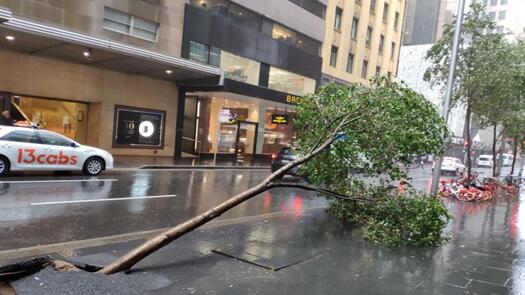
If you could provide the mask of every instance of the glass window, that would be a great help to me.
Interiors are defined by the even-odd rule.
[[[194,61],[200,62],[206,64],[208,64],[209,60],[209,48],[207,45],[194,41],[190,41],[190,51],[189,58]]]
[[[262,154],[274,153],[284,147],[291,147],[297,144],[296,130],[293,126],[293,121],[295,116],[295,112],[280,108],[266,108],[265,115],[265,119],[264,138],[262,150]],[[288,122],[285,124],[274,124],[272,121],[272,117],[276,115],[286,117]]]
[[[295,4],[299,6],[313,14],[319,17],[324,19],[325,15],[326,6],[320,2],[316,0],[288,0]]]
[[[330,62],[330,66],[332,67],[336,67],[337,61],[338,48],[336,46],[332,46],[331,49]]]
[[[500,5],[506,5],[507,4],[507,0],[501,0],[500,3]]]
[[[357,39],[358,25],[358,19],[354,17],[352,21],[351,36],[352,39]]]
[[[2,137],[2,140],[27,143],[40,143],[40,142],[36,134],[36,131],[32,131],[28,130],[27,131],[23,130],[16,130],[18,131],[13,131],[9,133]]]
[[[382,18],[384,23],[385,22],[386,22],[388,18],[388,11],[389,5],[388,3],[384,3],[383,14]]]
[[[249,59],[245,58],[223,51],[221,51],[220,60],[220,68],[224,70],[226,79],[227,78],[235,80],[254,85],[258,85],[259,81],[260,63]]]
[[[140,18],[134,16],[133,21],[133,25],[131,35],[137,36],[143,38],[153,41],[157,39],[157,36],[158,24],[154,22]]]
[[[104,16],[103,27],[106,29],[116,31],[125,34],[140,38],[145,39],[152,41],[156,41],[157,37],[158,30],[159,24],[155,22],[141,18],[133,16],[128,14],[108,7],[104,7]]]
[[[367,27],[366,40],[366,46],[370,47],[371,43],[372,35],[372,29],[369,25],[369,27]]]
[[[370,3],[370,12],[371,14],[375,14],[375,12],[376,0],[371,0]]]
[[[391,45],[390,59],[393,59],[395,55],[396,45],[396,43],[394,42],[392,42]]]
[[[500,20],[504,20],[506,17],[506,11],[504,10],[500,11],[499,10],[498,19]]]
[[[221,54],[221,50],[219,48],[215,47],[211,47],[209,54],[209,64],[213,66],[220,67]]]
[[[298,48],[303,50],[313,55],[319,55],[320,42],[316,41],[312,39],[278,24],[274,23],[272,28],[271,35],[273,39],[281,41]]]
[[[348,73],[352,73],[353,71],[354,55],[350,53],[349,53],[348,57],[346,70]]]
[[[117,31],[126,34],[130,34],[131,22],[131,16],[125,13],[112,9],[108,7],[104,7],[104,14],[103,27],[107,29]]]
[[[302,96],[310,93],[314,93],[316,80],[309,78],[296,74],[274,67],[270,67],[268,88],[284,92]]]
[[[384,35],[380,35],[379,44],[378,50],[379,54],[382,54],[383,53],[384,41]]]
[[[363,60],[362,69],[361,76],[364,80],[365,78],[366,80],[367,74],[368,61],[367,60]]]
[[[24,114],[25,120],[35,125],[39,126],[39,128],[57,133],[81,143],[85,143],[88,131],[88,104],[50,99],[37,98],[21,96],[13,96],[11,103]]]
[[[375,72],[376,77],[379,77],[381,73],[381,67],[380,66],[376,66],[376,74]]]
[[[73,142],[61,136],[50,133],[44,132],[39,132],[39,136],[42,141],[43,144],[53,145],[62,146],[71,146]]]
[[[392,74],[389,70],[387,73],[387,77],[390,79],[392,76]]]
[[[504,31],[504,26],[497,26],[497,32],[499,33],[503,33]]]
[[[496,6],[498,2],[498,0],[491,0],[490,4],[492,5],[490,6]]]
[[[192,5],[206,10],[210,13],[226,18],[232,21],[255,30],[259,31],[261,27],[262,20],[262,16],[240,6],[225,0],[191,0],[190,3]]]
[[[262,19],[260,15],[233,3],[230,3],[229,10],[229,18],[234,22],[238,23],[255,30],[259,31],[261,27]]]
[[[397,30],[399,21],[399,12],[396,11],[395,13],[394,24],[394,30]]]
[[[341,29],[342,18],[343,10],[341,8],[337,7],[336,6],[336,11],[334,25],[334,29],[339,30]]]
[[[490,13],[489,11],[489,15],[492,20],[496,20],[496,12],[495,11],[491,11]]]

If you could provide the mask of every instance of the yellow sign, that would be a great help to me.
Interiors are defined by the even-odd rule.
[[[287,124],[288,122],[288,116],[286,115],[272,115],[272,123],[275,124]]]
[[[287,103],[297,104],[301,102],[302,98],[302,97],[291,95],[287,95],[286,100]]]

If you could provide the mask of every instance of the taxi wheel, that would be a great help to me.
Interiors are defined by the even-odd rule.
[[[10,168],[10,164],[9,160],[5,157],[4,156],[0,156],[0,176],[3,176],[9,173]]]
[[[92,157],[85,161],[83,168],[83,171],[86,175],[93,176],[99,175],[104,169],[104,163],[102,159],[98,157]]]

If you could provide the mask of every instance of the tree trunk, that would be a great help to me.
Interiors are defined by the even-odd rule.
[[[512,164],[510,175],[514,175],[515,166],[517,154],[518,144],[518,138],[517,135],[514,139],[513,155],[513,159]]]
[[[492,153],[492,157],[493,155],[492,162],[492,176],[495,177],[496,177],[496,158],[497,154],[496,154],[497,136],[497,124],[496,122],[493,126],[493,134]]]
[[[504,138],[502,138],[502,147],[499,149],[498,154],[497,167],[496,172],[496,176],[500,176],[501,175],[501,171],[503,166],[503,158],[505,143]]]
[[[326,148],[331,145],[334,140],[332,135],[328,140],[318,147],[306,155],[293,161],[272,174],[256,186],[235,196],[207,211],[148,240],[107,266],[97,272],[108,274],[112,274],[127,270],[146,257],[164,246],[184,235],[214,219],[220,216],[237,205],[244,202],[261,193],[271,188],[273,181],[283,176],[286,171],[307,161],[319,154]],[[338,130],[341,125],[335,129]]]
[[[466,136],[467,144],[466,149],[467,147],[466,155],[467,175],[467,177],[471,177],[472,170],[471,151],[471,133],[470,129],[471,121],[471,113],[472,115],[470,104],[467,103],[466,119],[466,125],[465,123],[466,129]]]

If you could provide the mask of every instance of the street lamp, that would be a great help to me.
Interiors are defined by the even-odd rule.
[[[450,62],[449,67],[449,71],[447,80],[447,84],[442,114],[443,118],[446,123],[448,122],[449,109],[453,88],[455,72],[457,60],[458,50],[461,34],[461,28],[463,19],[465,0],[459,0],[456,21],[453,44]],[[433,195],[437,194],[439,179],[440,179],[441,171],[442,157],[438,157],[435,162],[432,180],[431,194]]]

